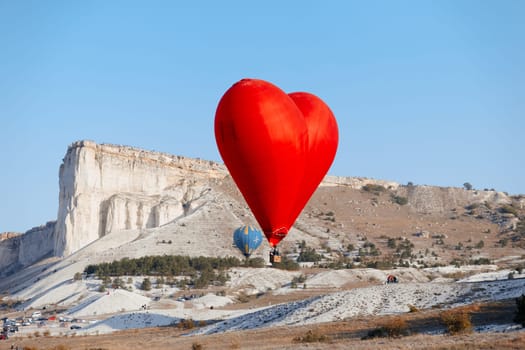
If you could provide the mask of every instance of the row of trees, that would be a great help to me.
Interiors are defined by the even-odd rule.
[[[85,268],[84,272],[89,275],[94,274],[101,278],[105,276],[121,276],[125,275],[132,276],[145,275],[168,276],[193,276],[198,271],[220,270],[221,271],[234,267],[242,266],[242,262],[237,257],[196,257],[182,256],[164,255],[162,256],[147,256],[134,259],[126,258],[108,263],[104,263],[93,265],[89,265]]]
[[[84,272],[89,275],[94,275],[106,282],[104,283],[110,286],[111,280],[109,276],[140,276],[144,275],[151,276],[169,277],[171,281],[176,282],[170,278],[176,276],[186,276],[186,278],[177,282],[182,287],[190,285],[196,288],[204,288],[211,284],[218,285],[223,285],[229,278],[226,270],[233,267],[237,267],[243,265],[253,265],[241,261],[234,257],[195,257],[165,255],[161,256],[147,256],[134,259],[126,258],[108,263],[104,263],[93,265],[89,265],[85,268]],[[148,286],[149,279],[144,279],[146,284],[141,288],[147,290],[152,286]]]

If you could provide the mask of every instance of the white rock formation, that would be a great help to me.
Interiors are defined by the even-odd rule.
[[[433,186],[420,185],[416,186],[408,186],[404,188],[410,205],[415,211],[427,213],[445,213],[465,203],[482,203],[487,202],[493,205],[507,204],[511,203],[511,199],[505,194],[501,192],[491,191],[466,190],[461,188],[449,187],[439,187]]]
[[[169,222],[191,210],[194,203],[206,189],[206,184],[214,179],[224,178],[227,174],[223,165],[213,162],[187,158],[156,152],[150,152],[129,147],[101,144],[88,141],[80,141],[74,143],[69,147],[60,169],[59,185],[60,189],[59,202],[54,251],[57,256],[66,256],[78,250],[97,239],[116,230],[158,227]]]
[[[344,186],[349,187],[355,189],[360,189],[367,185],[379,185],[384,187],[387,189],[396,190],[400,185],[399,183],[391,181],[374,179],[359,177],[351,177],[329,176],[325,176],[320,186],[329,186],[333,187],[338,186]]]
[[[0,242],[0,276],[6,275],[22,267],[30,264],[43,258],[53,255],[54,244],[53,237],[55,226],[55,222],[48,222],[47,224],[34,228],[21,235],[14,235]]]

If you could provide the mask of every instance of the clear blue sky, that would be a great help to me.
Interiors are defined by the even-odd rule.
[[[461,187],[465,181],[479,189],[492,188],[514,194],[525,192],[525,1],[415,1],[64,1],[0,1],[0,231],[23,231],[56,218],[58,203],[58,170],[69,143],[86,138],[101,143],[121,144],[221,162],[213,134],[214,111],[221,96],[234,82],[246,77],[268,80],[288,92],[308,91],[324,99],[336,115],[340,130],[340,144],[330,175],[372,177],[406,183]]]

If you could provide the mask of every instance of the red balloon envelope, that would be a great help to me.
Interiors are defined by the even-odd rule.
[[[276,246],[285,236],[327,172],[335,156],[338,140],[338,131],[335,119],[328,106],[320,98],[308,93],[293,93],[289,95],[276,86],[266,81],[253,79],[243,79],[232,86],[223,96],[218,105],[215,118],[215,136],[219,151],[231,175],[266,236],[271,246]]]

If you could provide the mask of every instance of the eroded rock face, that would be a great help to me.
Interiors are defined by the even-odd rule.
[[[367,185],[377,185],[382,186],[386,189],[393,190],[399,189],[400,185],[399,183],[391,181],[374,179],[359,177],[350,177],[330,176],[326,176],[320,186],[333,186],[331,187],[340,186],[346,186],[355,189],[361,189]]]
[[[46,257],[53,255],[54,247],[54,243],[53,239],[55,227],[55,222],[49,222],[44,225],[32,229],[23,234],[11,234],[6,236],[4,240],[0,241],[0,276],[5,276],[20,268],[31,264]]]
[[[112,145],[101,145],[88,141],[78,141],[69,147],[60,169],[59,184],[60,191],[54,251],[57,256],[67,256],[99,238],[116,230],[158,227],[173,220],[189,211],[205,189],[209,180],[226,177],[227,173],[224,166],[213,162],[187,158],[156,152],[149,152],[129,147]]]
[[[443,214],[459,206],[463,206],[467,203],[489,203],[493,205],[510,204],[511,200],[507,195],[501,192],[491,191],[466,190],[461,188],[443,187],[421,185],[419,186],[409,186],[405,187],[406,194],[410,205],[413,210],[420,213]]]

